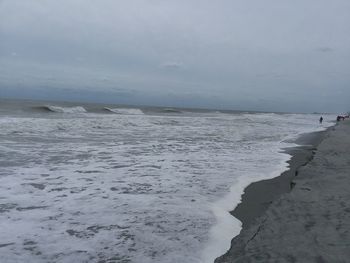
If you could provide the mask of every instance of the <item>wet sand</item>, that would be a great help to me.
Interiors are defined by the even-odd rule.
[[[243,228],[240,234],[232,240],[231,249],[224,255],[216,260],[215,263],[235,262],[349,262],[350,254],[350,193],[349,189],[350,183],[350,122],[345,122],[320,133],[315,133],[302,137],[297,143],[310,145],[287,150],[292,156],[290,163],[291,169],[284,173],[280,177],[251,184],[245,190],[241,204],[231,213],[243,222]]]

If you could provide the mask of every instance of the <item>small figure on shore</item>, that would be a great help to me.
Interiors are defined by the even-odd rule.
[[[344,121],[345,119],[345,117],[343,116],[337,116],[337,122],[341,121],[340,120]]]
[[[323,119],[322,115],[319,120],[319,123],[322,124],[323,120]]]

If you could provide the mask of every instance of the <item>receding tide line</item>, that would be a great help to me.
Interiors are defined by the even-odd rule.
[[[255,181],[248,181],[244,176],[239,178],[237,183],[230,187],[230,191],[226,196],[213,204],[212,210],[216,218],[217,222],[210,230],[209,235],[210,238],[203,251],[201,257],[201,262],[206,263],[213,263],[215,259],[223,255],[230,249],[231,241],[233,238],[239,234],[242,228],[242,222],[230,214],[242,200],[242,194],[244,193],[244,189]],[[289,166],[288,162],[292,156],[284,152],[275,152],[283,158],[276,170],[261,178],[257,181],[271,179],[279,176],[284,172],[288,170]],[[297,146],[295,144],[289,147]]]

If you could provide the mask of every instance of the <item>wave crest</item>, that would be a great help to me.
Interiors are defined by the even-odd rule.
[[[163,108],[161,111],[161,112],[166,113],[175,113],[180,114],[178,113],[182,113],[184,112],[178,109],[170,108]]]
[[[135,108],[104,108],[105,111],[118,114],[129,115],[142,115],[144,114],[142,110]]]
[[[47,105],[39,107],[37,109],[49,112],[60,113],[85,113],[87,112],[85,108],[81,106],[71,107],[63,107],[50,105]]]

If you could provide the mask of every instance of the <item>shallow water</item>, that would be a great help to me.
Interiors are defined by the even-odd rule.
[[[229,247],[229,241],[240,228],[240,224],[227,212],[238,203],[243,188],[251,182],[276,176],[285,169],[289,156],[280,152],[282,148],[293,145],[284,141],[295,138],[302,133],[321,130],[330,125],[326,116],[322,127],[317,123],[318,115],[250,113],[192,112],[168,109],[153,111],[141,109],[122,109],[107,107],[113,111],[98,114],[90,112],[84,105],[74,105],[80,109],[59,105],[48,105],[61,108],[55,113],[45,110],[29,112],[23,109],[19,111],[3,110],[0,116],[0,217],[1,230],[0,253],[4,262],[154,262],[210,262]]]

